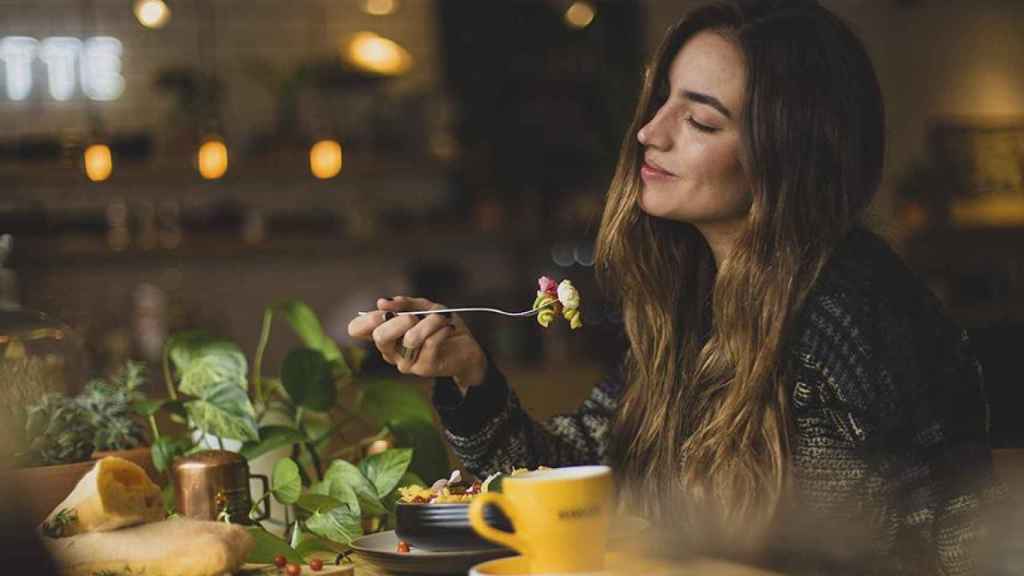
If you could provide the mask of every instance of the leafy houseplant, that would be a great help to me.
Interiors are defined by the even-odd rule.
[[[144,381],[144,368],[139,364],[129,362],[111,379],[94,379],[88,383],[82,393],[75,397],[69,397],[56,393],[49,394],[27,409],[25,430],[28,445],[20,457],[21,463],[28,465],[51,465],[88,461],[95,452],[127,450],[145,445],[144,429],[136,420],[133,404],[143,396],[139,389]]]
[[[81,393],[73,397],[55,393],[47,394],[34,404],[28,406],[21,420],[23,435],[15,459],[17,467],[4,473],[0,481],[22,486],[24,512],[33,520],[42,520],[72,489],[81,477],[91,469],[95,460],[105,452],[115,454],[152,470],[150,453],[144,432],[132,406],[143,397],[141,391],[145,378],[142,365],[128,362],[110,379],[95,379],[89,382]]]
[[[206,448],[223,447],[225,440],[241,441],[240,453],[250,460],[281,448],[291,448],[291,457],[275,465],[273,497],[279,502],[294,507],[301,520],[283,519],[294,535],[309,532],[338,546],[346,546],[367,524],[371,529],[387,525],[390,511],[387,503],[401,480],[421,482],[447,476],[448,456],[432,418],[432,409],[415,389],[397,380],[366,378],[359,374],[365,352],[358,347],[342,348],[325,334],[315,313],[302,302],[291,300],[268,307],[264,312],[259,342],[253,356],[251,374],[244,354],[235,343],[194,331],[175,335],[164,346],[163,371],[169,398],[138,403],[138,411],[149,419],[154,438],[153,461],[158,470],[165,471],[176,456]],[[275,315],[284,319],[303,343],[286,354],[279,377],[264,376],[263,361]],[[154,415],[162,409],[171,412],[171,418],[188,426],[186,435],[160,434]],[[385,437],[399,447],[354,463],[371,442]],[[277,538],[267,533],[259,535],[258,543]],[[352,436],[353,429],[372,430],[370,434]]]
[[[389,449],[363,459],[357,466],[338,458],[328,468],[323,479],[304,489],[300,478],[298,465],[290,458],[281,459],[275,464],[271,481],[271,490],[263,498],[272,497],[282,504],[293,506],[297,511],[297,518],[287,527],[288,541],[275,537],[258,526],[249,530],[257,544],[249,560],[253,562],[271,562],[276,555],[283,555],[293,562],[307,561],[312,553],[323,552],[336,553],[344,551],[353,539],[363,534],[365,518],[386,518],[384,525],[394,525],[394,510],[400,487],[424,483],[415,473],[407,471],[412,459],[412,449]],[[260,506],[258,501],[253,504],[254,511]]]

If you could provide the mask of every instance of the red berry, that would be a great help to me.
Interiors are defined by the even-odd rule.
[[[288,563],[285,570],[288,576],[301,576],[302,569],[300,565],[292,563]]]
[[[310,560],[309,565],[313,571],[321,571],[323,568],[323,560],[317,558]]]
[[[274,557],[273,563],[279,568],[284,568],[287,563],[287,558],[283,555],[279,554]]]

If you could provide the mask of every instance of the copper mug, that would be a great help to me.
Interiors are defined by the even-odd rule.
[[[225,513],[232,523],[249,524],[270,518],[270,499],[263,499],[264,506],[259,516],[250,518],[252,503],[250,491],[250,479],[255,478],[261,482],[264,493],[270,490],[267,476],[250,474],[247,461],[239,454],[223,450],[205,450],[194,454],[177,458],[172,466],[177,513],[186,517],[205,520],[220,520]]]

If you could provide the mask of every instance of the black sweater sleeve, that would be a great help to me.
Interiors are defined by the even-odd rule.
[[[516,468],[554,467],[600,463],[604,461],[608,435],[623,384],[619,378],[609,378],[601,381],[574,414],[554,416],[543,421],[533,420],[521,406],[515,392],[509,387],[503,375],[488,358],[488,369],[483,383],[468,390],[464,397],[450,378],[440,378],[435,381],[433,401],[445,428],[445,435],[451,447],[467,469],[481,477],[501,471],[509,471]]]

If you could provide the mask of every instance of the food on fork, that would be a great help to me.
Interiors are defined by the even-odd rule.
[[[541,309],[537,317],[537,322],[546,329],[559,312],[570,323],[570,327],[574,330],[582,327],[582,318],[580,310],[581,299],[577,290],[567,278],[559,283],[543,275],[538,281],[539,289],[533,305],[533,309]]]

